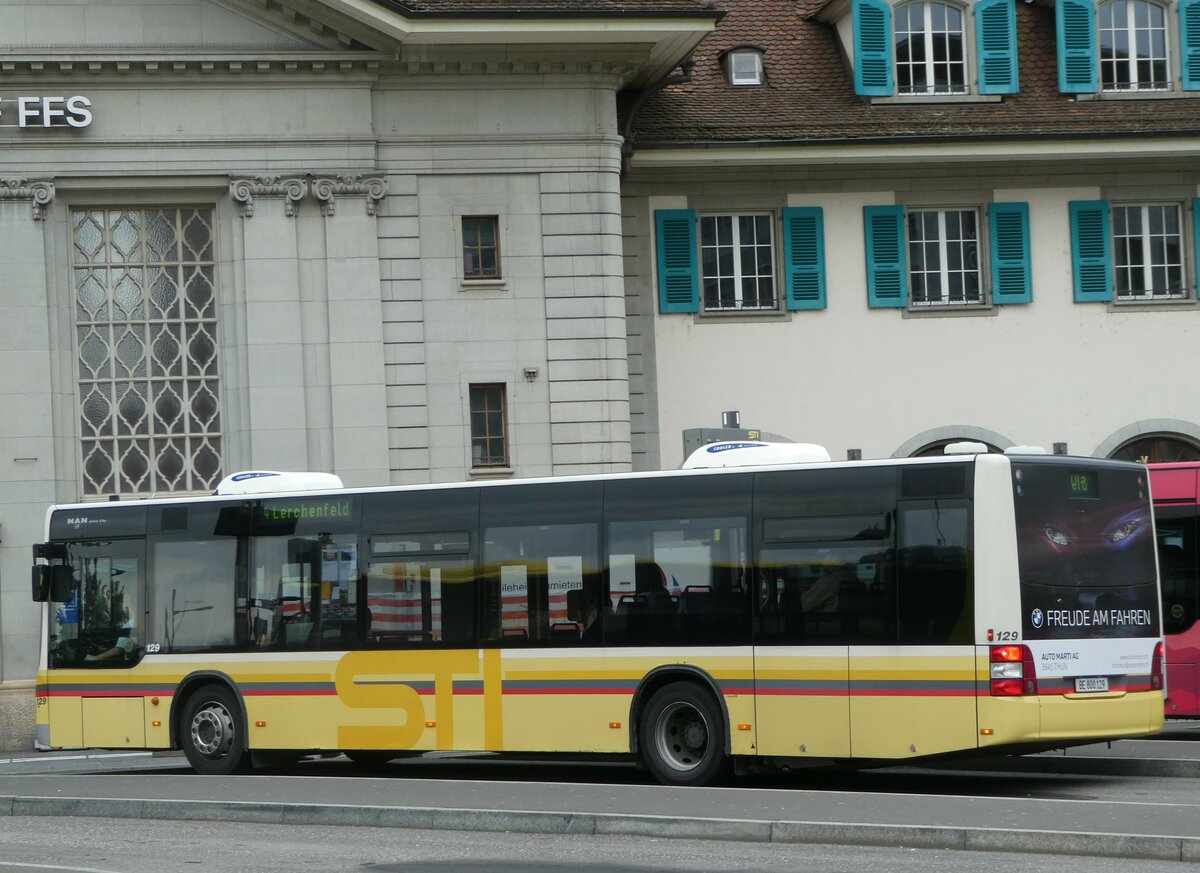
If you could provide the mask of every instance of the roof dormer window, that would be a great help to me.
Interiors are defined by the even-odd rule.
[[[723,60],[728,81],[732,86],[760,86],[764,83],[763,50],[755,46],[742,46],[730,50],[724,54]]]

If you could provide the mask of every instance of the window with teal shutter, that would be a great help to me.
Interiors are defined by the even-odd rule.
[[[1200,198],[1193,198],[1192,202],[1193,232],[1194,249],[1196,268],[1194,278],[1198,295],[1200,295]]]
[[[1179,5],[1181,56],[1182,75],[1181,80],[1183,90],[1200,90],[1200,0],[1180,0]]]
[[[868,298],[869,306],[873,308],[892,307],[906,307],[908,299],[908,294],[904,228],[905,218],[904,206],[896,205],[864,207],[864,217]]]
[[[826,293],[823,230],[823,210],[819,207],[793,207],[782,210],[785,265],[787,288],[787,309],[792,310],[822,309],[826,308]]]
[[[1008,203],[992,203],[988,210],[990,227],[992,300],[996,304],[1030,303],[1032,298],[1032,282],[1028,204],[1021,202]]]
[[[892,30],[892,14],[890,4],[876,0],[853,0],[852,7],[854,35],[854,70],[856,94],[863,96],[892,96],[894,89]]]
[[[1071,201],[1069,205],[1071,234],[1075,302],[1104,302],[1112,300],[1113,284],[1110,207],[1107,201]]]
[[[655,210],[657,253],[657,266],[660,313],[699,312],[699,289],[696,248],[696,212],[690,209]]]
[[[1064,93],[1096,93],[1099,89],[1096,8],[1094,0],[1055,0],[1058,59],[1059,90]]]
[[[1019,92],[1018,58],[1014,0],[979,0],[975,6],[977,49],[979,73],[979,94],[1015,94]]]

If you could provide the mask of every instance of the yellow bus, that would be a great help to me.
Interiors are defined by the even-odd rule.
[[[1163,723],[1163,655],[1153,524],[1145,467],[1074,457],[969,454],[919,459],[812,463],[347,490],[333,481],[262,472],[230,477],[213,497],[80,504],[49,509],[45,542],[34,546],[33,597],[46,605],[36,707],[39,746],[182,750],[195,770],[214,775],[246,770],[254,760],[339,751],[356,760],[379,761],[438,749],[631,756],[667,785],[708,785],[732,770],[927,759],[951,754],[1010,753],[1154,733]]]

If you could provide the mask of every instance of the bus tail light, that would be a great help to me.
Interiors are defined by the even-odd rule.
[[[1025,645],[990,646],[990,692],[992,696],[1016,696],[1037,695],[1038,691],[1035,669],[1031,650]]]
[[[1151,673],[1151,690],[1162,690],[1164,687],[1164,681],[1163,664],[1165,649],[1164,642],[1160,640],[1155,647],[1152,660]]]

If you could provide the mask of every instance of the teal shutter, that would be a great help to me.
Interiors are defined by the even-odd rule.
[[[1197,265],[1197,271],[1198,294],[1200,294],[1200,198],[1193,198],[1192,203],[1194,242],[1194,261]]]
[[[1056,0],[1056,31],[1058,51],[1059,90],[1064,93],[1093,93],[1099,91],[1097,33],[1097,9],[1093,0]]]
[[[852,7],[854,38],[854,73],[856,94],[863,96],[892,96],[894,89],[894,75],[891,4],[877,0],[853,0]]]
[[[823,210],[819,207],[790,207],[782,211],[786,282],[786,306],[788,310],[803,310],[824,309],[826,305],[826,292],[823,229]]]
[[[988,210],[990,230],[992,299],[995,304],[1029,303],[1032,299],[1032,288],[1029,213],[1028,204],[1021,202],[991,204]]]
[[[903,206],[893,205],[889,206],[864,206],[864,217],[868,298],[869,306],[873,308],[892,307],[906,307],[908,300],[908,283],[905,244],[905,216]]]
[[[976,22],[977,50],[979,69],[979,94],[1017,94],[1019,89],[1018,59],[1014,0],[979,0],[974,7]]]
[[[1180,0],[1179,6],[1182,76],[1181,81],[1183,90],[1191,91],[1200,90],[1200,0]]]
[[[1070,215],[1075,302],[1103,302],[1113,300],[1113,281],[1111,239],[1111,217],[1109,204],[1105,201],[1071,201],[1069,205]]]
[[[660,309],[661,313],[699,312],[699,284],[696,237],[696,212],[691,209],[655,210],[658,285]]]

